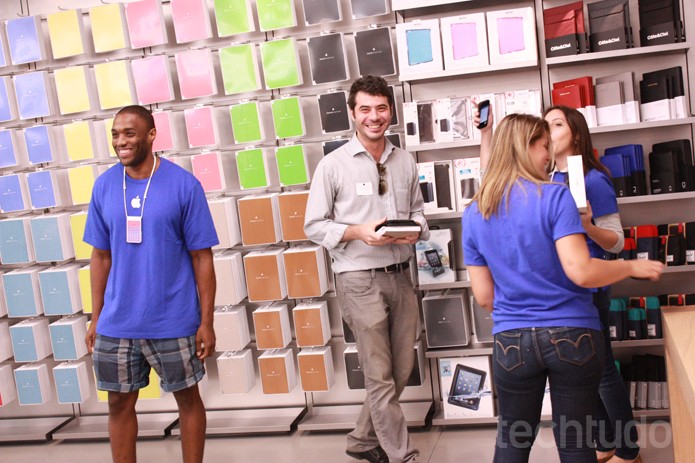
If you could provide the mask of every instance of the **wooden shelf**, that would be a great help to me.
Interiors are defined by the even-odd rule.
[[[546,64],[548,68],[573,65],[596,61],[632,58],[646,55],[670,53],[680,52],[689,49],[691,45],[687,42],[673,44],[649,46],[618,50],[587,53],[567,56],[555,57],[546,59]]]

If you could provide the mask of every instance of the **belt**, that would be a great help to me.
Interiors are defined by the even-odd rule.
[[[383,267],[372,269],[377,272],[392,273],[400,273],[406,270],[409,266],[409,262],[407,261],[402,263],[398,263]]]

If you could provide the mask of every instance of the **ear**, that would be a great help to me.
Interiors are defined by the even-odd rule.
[[[349,115],[351,120],[354,122],[356,120],[355,117],[355,110],[353,109],[348,108]]]
[[[156,136],[156,128],[152,128],[148,133],[148,141],[151,143],[155,140]]]

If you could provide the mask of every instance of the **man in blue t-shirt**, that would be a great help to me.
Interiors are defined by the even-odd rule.
[[[86,336],[87,346],[93,356],[98,389],[108,391],[110,444],[114,461],[136,461],[135,445],[138,427],[135,409],[139,389],[147,386],[150,368],[154,368],[161,380],[161,387],[175,396],[179,411],[184,462],[202,462],[206,422],[205,411],[197,385],[205,373],[203,360],[214,352],[213,310],[216,285],[211,247],[219,243],[202,186],[194,176],[169,161],[157,158],[151,151],[156,132],[152,114],[143,106],[128,106],[118,112],[113,122],[112,143],[120,162],[109,169],[95,181],[83,240],[94,247],[90,263],[93,307],[92,320]]]

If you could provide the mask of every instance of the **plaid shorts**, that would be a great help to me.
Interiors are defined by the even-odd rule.
[[[159,376],[162,389],[167,392],[174,392],[191,387],[201,380],[205,373],[204,364],[195,354],[195,335],[187,337],[164,339],[138,339],[116,338],[101,335],[97,335],[93,354],[94,368],[97,379],[97,389],[124,393],[136,391],[149,385],[150,368],[153,368]]]

